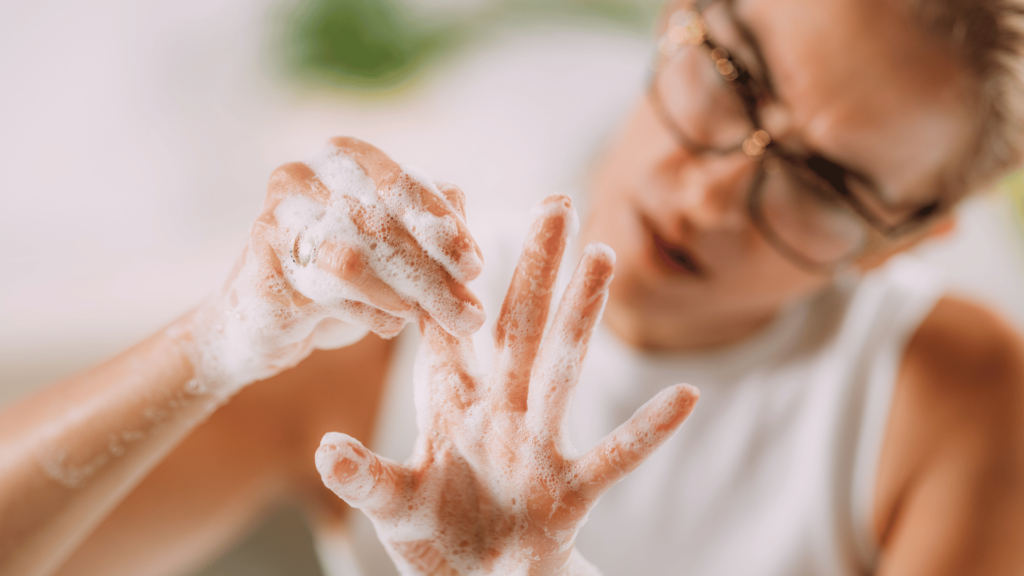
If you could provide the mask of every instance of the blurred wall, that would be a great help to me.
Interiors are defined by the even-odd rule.
[[[260,206],[268,173],[278,164],[303,157],[333,134],[352,134],[374,142],[400,160],[420,165],[432,174],[493,197],[546,194],[569,185],[642,82],[647,51],[643,37],[600,20],[595,26],[493,24],[484,36],[468,37],[399,86],[373,92],[310,82],[282,68],[281,22],[297,11],[295,5],[259,0],[189,0],[137,3],[124,0],[99,0],[87,6],[61,0],[47,3],[9,3],[0,8],[0,164],[3,168],[5,209],[0,212],[0,265],[0,403],[116,352],[186,311],[215,289],[243,245],[248,225]]]

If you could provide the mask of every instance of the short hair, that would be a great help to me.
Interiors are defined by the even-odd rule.
[[[911,4],[911,17],[949,46],[952,52],[963,64],[972,78],[979,116],[974,145],[967,148],[969,152],[960,164],[952,184],[964,194],[976,191],[990,185],[1011,170],[1020,166],[1024,157],[1024,0],[909,0]]]

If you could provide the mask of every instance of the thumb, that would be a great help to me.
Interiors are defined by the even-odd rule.
[[[324,436],[316,453],[315,460],[316,466],[325,485],[354,508],[373,509],[384,507],[396,499],[404,483],[405,471],[400,464],[378,456],[363,446],[361,442],[347,435],[332,431]]]

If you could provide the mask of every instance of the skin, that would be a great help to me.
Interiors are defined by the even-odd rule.
[[[829,277],[802,270],[781,255],[755,230],[746,214],[745,198],[756,166],[741,153],[724,156],[696,156],[682,149],[646,101],[642,101],[615,140],[593,181],[594,209],[581,234],[586,241],[602,240],[620,255],[606,320],[622,338],[639,347],[668,350],[713,348],[746,336],[769,321],[783,304],[827,285]],[[946,59],[927,57],[935,47],[908,31],[909,24],[882,3],[821,2],[810,6],[798,0],[771,2],[753,0],[735,3],[734,12],[759,41],[780,98],[769,107],[773,139],[797,150],[815,150],[843,164],[871,175],[885,192],[904,202],[935,195],[948,159],[955,158],[970,132],[972,117],[955,95],[961,72]],[[652,250],[653,235],[690,253],[706,271],[702,278],[678,273]],[[735,54],[747,53],[734,26],[718,27],[722,43]],[[805,20],[848,23],[809,30],[786,23]],[[871,79],[856,85],[871,89],[850,89],[849,77]],[[907,61],[885,57],[893,51],[909,54]],[[875,30],[879,22],[897,29],[885,34]],[[877,264],[885,254],[870,254],[871,264]],[[863,53],[844,56],[852,44]],[[924,149],[929,153],[911,155],[903,151]],[[864,42],[863,37],[876,37],[876,43]],[[891,150],[899,154],[898,162],[890,158]],[[889,253],[905,246],[887,246]]]
[[[610,252],[598,246],[588,247],[563,297],[551,329],[543,334],[558,268],[567,238],[567,220],[573,216],[569,198],[554,196],[543,201],[546,212],[533,224],[496,326],[498,360],[487,378],[478,377],[471,339],[450,335],[428,319],[420,323],[425,343],[417,360],[416,397],[419,434],[411,461],[400,464],[375,455],[351,436],[325,435],[315,459],[325,484],[352,506],[360,509],[373,520],[378,536],[404,574],[438,574],[481,573],[557,575],[580,574],[573,565],[573,539],[600,495],[630,472],[673,433],[693,409],[698,394],[692,386],[678,385],[665,389],[588,453],[578,456],[571,450],[565,420],[587,347],[606,300],[614,262]]]
[[[54,549],[70,553],[57,574],[172,574],[199,565],[243,532],[269,508],[285,500],[302,502],[319,525],[343,522],[347,507],[323,485],[310,460],[324,432],[335,430],[368,442],[392,344],[373,335],[346,349],[314,353],[295,367],[245,388],[223,407],[180,403],[156,431],[95,473],[92,481],[72,490],[53,481],[28,454],[50,443],[80,443],[75,453],[89,456],[105,449],[109,431],[100,424],[136,425],[138,390],[155,405],[179,392],[193,370],[181,345],[162,333],[97,370],[70,379],[10,409],[0,420],[3,467],[0,476],[0,542],[18,542],[0,552],[0,573],[47,573],[56,569]],[[882,452],[871,514],[883,552],[879,575],[1020,574],[1024,569],[1024,556],[1016,545],[1024,534],[1024,344],[1002,321],[974,305],[945,297],[921,325],[904,353]],[[593,183],[594,208],[582,236],[609,244],[618,254],[604,319],[620,338],[638,347],[668,350],[708,350],[740,340],[768,322],[783,304],[816,291],[829,281],[790,264],[755,231],[742,208],[753,167],[741,154],[708,159],[683,152],[642,100],[610,147]],[[766,123],[776,140],[792,148],[815,150],[871,176],[884,193],[872,207],[884,212],[889,204],[919,202],[942,193],[946,167],[953,165],[970,138],[973,110],[962,70],[889,3],[857,0],[740,0],[734,10],[760,45],[779,96]],[[393,323],[419,317],[430,304],[369,289]],[[707,271],[699,277],[680,269],[653,249],[654,237],[693,253]],[[362,286],[375,286],[342,246],[324,264]],[[927,234],[922,233],[901,243],[878,247],[857,264],[868,269]],[[493,413],[506,415],[523,406],[522,386],[511,386]],[[350,476],[330,464],[319,471],[340,494],[359,502],[338,483]],[[76,420],[64,399],[91,398],[91,412]],[[514,281],[506,306],[535,298]],[[141,377],[131,368],[138,360],[161,368]],[[449,189],[447,209],[454,214],[462,201]],[[523,376],[498,364],[498,372],[520,382]],[[451,342],[437,348],[441,358],[458,346]],[[739,57],[753,57],[740,46],[727,46]],[[451,296],[472,304],[456,287]],[[303,195],[316,188],[296,185]],[[722,43],[736,40],[724,31]]]
[[[1015,544],[1024,536],[1024,355],[1021,338],[988,311],[947,296],[921,326],[906,349],[880,463],[873,514],[877,539],[884,551],[880,574],[1014,574],[1024,569],[1024,556]],[[786,303],[822,287],[829,279],[803,271],[775,252],[744,215],[744,202],[754,165],[741,154],[711,159],[693,156],[680,148],[646,102],[641,102],[613,145],[594,182],[594,209],[582,235],[609,243],[620,256],[605,319],[619,336],[639,347],[670,350],[715,348],[758,330]],[[971,133],[970,98],[963,93],[963,73],[952,58],[932,57],[941,48],[918,33],[893,8],[882,3],[753,1],[735,3],[736,17],[747,24],[760,45],[780,97],[772,112],[775,139],[797,149],[815,150],[870,175],[886,196],[874,205],[919,203],[943,189],[944,167],[953,163]],[[653,247],[652,233],[694,254],[708,272],[698,277],[666,262]],[[867,270],[929,235],[949,228],[949,217],[928,230],[865,255],[857,265]],[[830,23],[810,30],[784,24],[797,14],[811,22]],[[726,32],[721,41],[734,54],[752,53],[733,43],[740,37]],[[886,57],[901,52],[905,60]],[[842,57],[854,45],[854,56]]]
[[[301,164],[285,164],[271,176],[266,201],[251,230],[248,246],[221,293],[171,326],[102,366],[66,380],[7,409],[0,423],[0,572],[23,574],[51,574],[91,533],[121,500],[180,443],[238,391],[261,376],[273,376],[306,358],[338,319],[364,327],[386,337],[395,336],[409,319],[444,312],[445,328],[465,337],[478,329],[483,320],[480,304],[462,283],[480,272],[479,252],[456,206],[462,206],[461,192],[456,187],[444,187],[445,200],[432,196],[378,149],[350,137],[331,140],[329,152],[341,152],[357,160],[378,189],[379,200],[370,206],[346,197],[338,198],[357,234],[344,242],[327,240],[320,247],[314,265],[363,294],[366,302],[346,300],[317,303],[291,287],[284,275],[284,263],[292,259],[295,233],[277,222],[277,207],[289,197],[325,204],[331,195],[309,167]],[[429,293],[414,289],[401,295],[376,277],[356,240],[391,242],[396,256],[407,267],[434,274],[448,289]],[[428,255],[426,248],[401,226],[401,210],[419,210],[446,217],[457,226],[443,252],[463,267],[450,267],[459,280]],[[221,347],[222,332],[234,322],[249,354],[239,360],[223,356],[210,360],[201,353]],[[395,205],[392,184],[399,182],[418,203],[411,208]],[[247,313],[236,305],[247,298],[275,311],[270,317]],[[374,378],[368,393],[349,394],[353,401],[377,397],[380,379]],[[218,462],[238,465],[238,471],[253,466],[231,450],[232,456]],[[263,503],[270,492],[257,491],[252,502]],[[203,448],[188,463],[202,467]],[[351,367],[346,374],[364,374],[365,368]],[[360,424],[366,418],[360,417],[343,428]],[[258,428],[250,438],[265,435]],[[220,477],[236,477],[237,471]]]

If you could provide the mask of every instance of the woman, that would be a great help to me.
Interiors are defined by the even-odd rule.
[[[676,374],[702,387],[701,405],[681,434],[596,507],[580,538],[582,554],[609,573],[767,573],[995,574],[1020,572],[1024,495],[1020,392],[1024,373],[1020,339],[989,314],[967,303],[914,288],[905,266],[859,275],[949,223],[949,206],[1020,162],[1017,8],[1006,4],[720,1],[692,9],[680,2],[666,10],[658,74],[597,172],[583,239],[607,243],[617,254],[604,331],[594,339],[599,373],[582,375],[580,433],[589,443],[624,419],[615,413],[650,396]],[[343,152],[277,171],[245,257],[220,297],[122,356],[12,407],[3,418],[4,465],[0,492],[4,573],[171,573],[223,540],[274,501],[300,496],[325,526],[346,513],[342,503],[323,492],[308,455],[326,430],[366,439],[374,426],[394,342],[370,336],[335,352],[308,353],[343,342],[354,324],[391,336],[414,317],[426,333],[420,387],[461,381],[445,398],[453,403],[480,381],[465,366],[469,334],[482,322],[479,303],[464,286],[481,268],[453,186],[432,193],[424,177],[404,173],[378,151],[355,140],[336,140]],[[645,456],[652,443],[630,454],[612,441],[578,461],[583,477],[531,476],[510,486],[578,500],[569,514],[549,504],[544,522],[500,498],[490,531],[471,540],[469,555],[450,551],[459,541],[395,535],[395,525],[418,516],[389,513],[386,507],[408,495],[408,472],[374,458],[347,437],[326,436],[316,462],[328,486],[373,516],[394,558],[413,574],[488,568],[541,573],[584,573],[591,569],[568,545],[598,494]],[[570,215],[554,200],[533,230],[499,323],[495,374],[506,375],[508,413],[530,413],[540,370],[530,378],[507,341],[536,339],[536,330],[512,331],[514,317],[540,324]],[[527,359],[548,367],[582,350],[557,334],[589,334],[611,272],[607,251],[586,251],[581,274],[549,340],[525,346]],[[634,422],[661,441],[692,408],[693,391],[677,386]],[[449,449],[431,470],[459,486],[442,494],[506,495],[465,481],[466,471],[481,472],[481,456]],[[540,412],[552,433],[544,439],[561,450],[527,455],[541,459],[562,455],[564,386]],[[320,241],[308,226],[328,212],[351,225],[351,245]],[[436,444],[463,449],[474,441],[435,421],[418,447],[422,456]],[[437,523],[443,529],[480,516],[481,508],[454,497]],[[328,270],[356,292],[323,294],[312,270]],[[397,272],[372,259],[374,238],[394,250]],[[459,225],[434,235],[424,231],[444,218]],[[501,529],[524,519],[541,533]],[[488,447],[503,446],[496,428],[483,435]],[[443,283],[406,279],[409,268]],[[428,433],[438,430],[449,440],[432,444]],[[420,401],[420,414],[445,414]],[[374,222],[404,223],[382,233]],[[407,195],[388,196],[398,181]]]

